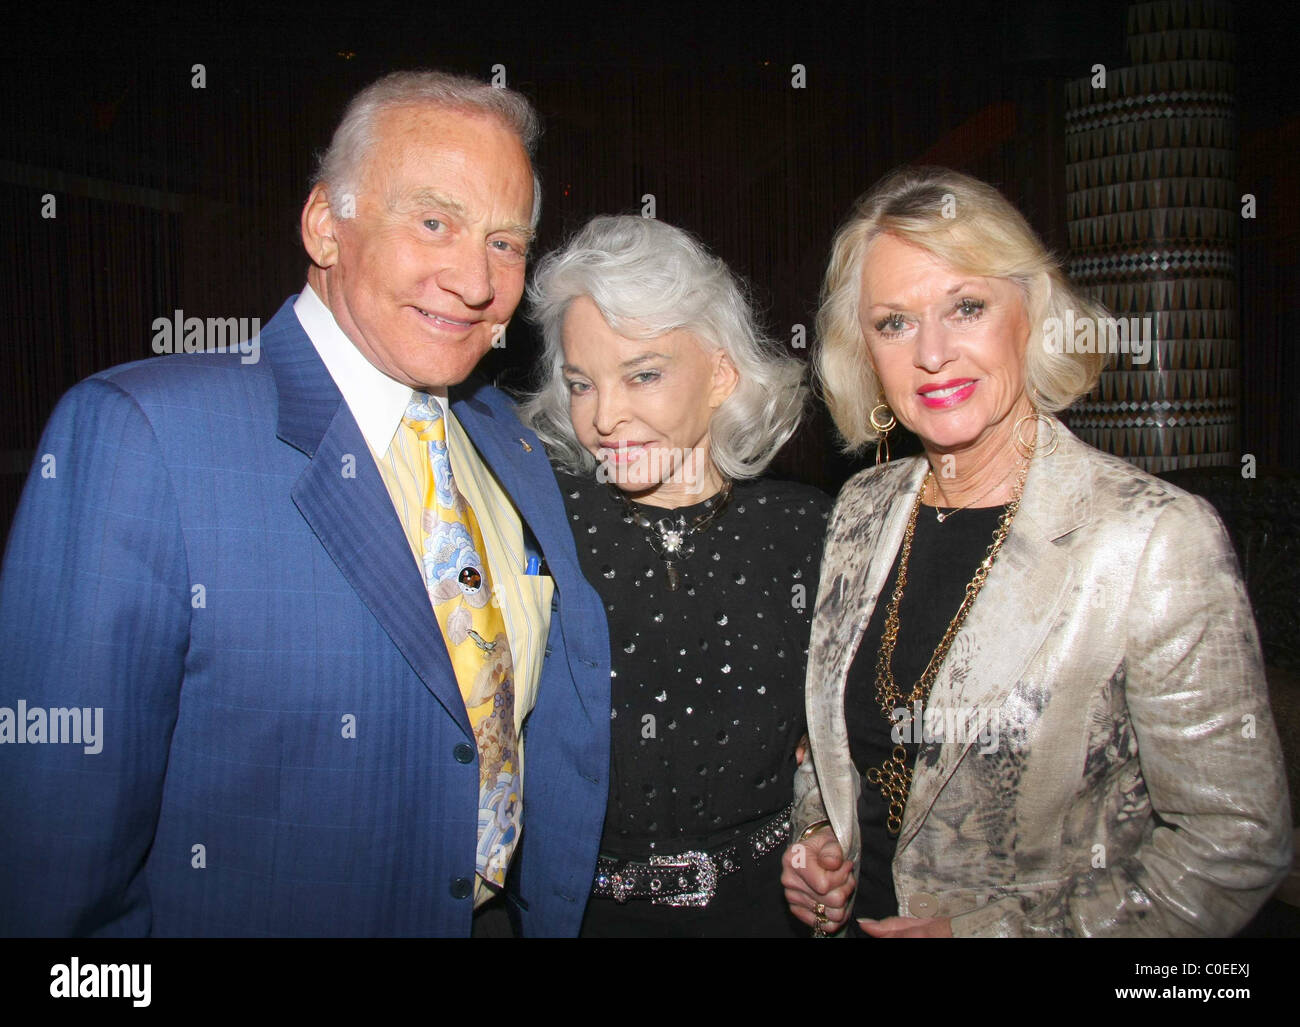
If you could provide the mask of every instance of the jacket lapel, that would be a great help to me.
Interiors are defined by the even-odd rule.
[[[483,460],[514,504],[527,530],[531,532],[545,558],[559,595],[576,595],[579,585],[585,583],[578,565],[572,536],[559,488],[542,443],[510,413],[496,409],[471,385],[453,391],[451,409]],[[596,727],[608,718],[608,697],[585,695],[579,686],[579,700],[589,721]],[[594,660],[594,655],[574,652],[579,659]]]
[[[904,533],[910,511],[927,466],[922,458],[892,464],[848,486],[836,506],[834,538],[828,545],[810,643],[809,668],[817,668],[834,687],[824,694],[819,683],[810,684],[809,695],[826,697],[807,709],[810,744],[817,756],[818,774],[844,774],[843,781],[825,783],[824,793],[853,796],[855,772],[843,723],[847,675]],[[826,814],[839,838],[857,838],[856,808],[827,803]],[[857,844],[853,844],[848,858],[856,859]]]
[[[555,530],[556,524],[568,531],[556,484],[544,448],[534,435],[512,417],[509,424],[470,385],[468,395],[458,396],[459,390],[453,390],[451,408],[458,422],[472,441],[480,456],[509,496],[548,557],[564,548],[558,545]]]
[[[426,591],[390,497],[353,416],[294,313],[290,299],[263,332],[265,352],[275,374],[279,403],[277,437],[306,454],[311,460],[291,490],[292,499],[330,557],[422,681],[469,738],[472,734],[465,707]]]
[[[881,593],[888,585],[887,577],[904,536],[910,513],[926,471],[924,458],[917,458],[910,466],[901,464],[893,474],[878,479],[878,497],[873,505],[885,514],[871,519],[878,533],[865,554],[868,559],[856,563],[855,579],[842,585],[846,596],[858,596],[856,615],[843,623],[849,634],[841,640],[844,653],[846,673],[856,653],[856,647],[869,622]]]
[[[1007,717],[1014,715],[1007,702],[1067,601],[1076,570],[1073,559],[1055,542],[1091,518],[1091,482],[1081,443],[1053,418],[1057,436],[1057,449],[1046,454],[1052,431],[1040,422],[1038,447],[1044,453],[1033,461],[1027,478],[1022,503],[1005,544],[934,682],[926,708],[959,710],[974,723],[992,723],[1005,731]],[[938,744],[935,765],[922,770],[919,756],[898,845],[900,852],[916,835],[942,789],[975,741],[960,744]]]

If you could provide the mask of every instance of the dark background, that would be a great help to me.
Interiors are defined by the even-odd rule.
[[[181,308],[187,316],[260,317],[264,323],[306,279],[297,219],[313,166],[350,94],[396,68],[435,67],[488,77],[504,64],[508,83],[534,100],[546,124],[538,161],[545,195],[538,250],[547,251],[592,214],[639,211],[643,193],[654,193],[659,219],[693,230],[752,284],[756,303],[775,336],[788,341],[797,322],[810,332],[831,236],[857,195],[900,162],[942,163],[973,173],[1000,186],[1058,253],[1065,254],[1064,85],[1099,64],[1125,66],[1125,3],[781,3],[770,8],[565,7],[391,3],[319,6],[44,5],[6,14],[0,51],[0,250],[4,255],[0,353],[0,535],[6,532],[45,420],[60,394],[79,379],[115,363],[151,356],[152,320]],[[1257,195],[1258,218],[1242,221],[1240,241],[1241,446],[1265,467],[1300,470],[1297,252],[1300,224],[1295,156],[1300,149],[1296,71],[1297,15],[1285,4],[1237,3],[1239,191]],[[815,414],[774,468],[834,492],[857,464],[838,456],[825,414]],[[483,370],[507,385],[524,385],[536,348],[532,329],[517,317],[504,350],[490,353]],[[57,196],[57,219],[39,216],[45,193]],[[795,63],[806,66],[806,89],[790,87]],[[191,88],[192,65],[206,68],[206,89]]]

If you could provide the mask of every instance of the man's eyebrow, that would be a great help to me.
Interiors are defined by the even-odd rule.
[[[414,206],[425,206],[438,207],[458,217],[467,217],[467,210],[463,204],[448,195],[429,189],[420,189],[411,194],[411,200]]]
[[[502,231],[519,237],[525,245],[530,244],[534,240],[536,233],[532,227],[521,223],[511,223],[497,230]]]
[[[425,188],[417,190],[411,194],[411,204],[416,207],[432,207],[441,209],[456,217],[467,220],[469,216],[468,211],[464,204],[453,198],[436,190]],[[512,222],[493,230],[495,232],[505,232],[519,237],[525,245],[531,243],[537,234],[529,224]]]

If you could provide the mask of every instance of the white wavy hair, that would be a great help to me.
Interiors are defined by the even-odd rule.
[[[540,122],[530,102],[521,94],[510,89],[494,87],[468,76],[426,70],[393,72],[367,86],[350,101],[311,182],[312,187],[323,184],[336,194],[356,194],[364,162],[374,143],[374,127],[379,115],[395,109],[424,106],[440,107],[457,112],[495,117],[518,136],[528,156],[533,179],[533,203],[531,226],[535,229],[541,214],[541,182],[532,161],[540,131]]]
[[[590,298],[612,330],[629,338],[652,338],[678,330],[688,330],[707,350],[723,349],[738,372],[737,385],[710,420],[710,459],[719,472],[732,480],[759,476],[798,427],[808,397],[803,361],[787,355],[757,325],[743,282],[688,232],[653,219],[625,215],[595,217],[561,248],[542,258],[528,292],[532,318],[542,329],[543,347],[533,391],[521,405],[520,416],[548,447],[556,464],[576,475],[593,472],[597,460],[580,443],[572,426],[569,390],[564,377],[563,322],[571,302],[581,297]]]

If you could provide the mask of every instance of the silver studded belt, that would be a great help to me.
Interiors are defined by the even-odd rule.
[[[613,899],[621,904],[630,900],[647,898],[654,904],[678,907],[706,907],[714,896],[719,879],[739,870],[744,859],[756,860],[785,845],[789,839],[793,808],[792,804],[767,821],[754,832],[713,853],[695,850],[672,855],[653,854],[645,861],[625,860],[604,856],[598,858],[591,894],[596,897]]]

